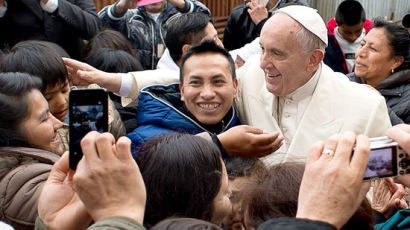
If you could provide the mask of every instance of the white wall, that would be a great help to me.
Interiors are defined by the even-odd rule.
[[[366,12],[367,19],[372,19],[378,16],[382,16],[387,18],[389,21],[390,19],[394,20],[402,18],[406,13],[410,12],[410,0],[358,0],[363,6]],[[337,6],[344,0],[307,0],[307,1],[311,7],[318,9],[319,13],[326,22],[334,16]],[[393,18],[390,17],[393,12],[394,14]]]

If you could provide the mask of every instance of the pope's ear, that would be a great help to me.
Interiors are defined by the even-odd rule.
[[[314,49],[314,50],[310,52],[309,56],[309,60],[307,68],[308,72],[314,72],[317,68],[317,67],[322,60],[323,60],[324,56],[324,52],[322,50],[318,49]]]

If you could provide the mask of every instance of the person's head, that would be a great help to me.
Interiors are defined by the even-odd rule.
[[[162,1],[157,3],[146,5],[144,7],[148,13],[156,14],[160,13],[165,9],[165,5],[167,1],[165,0]]]
[[[169,25],[165,39],[166,46],[169,50],[171,56],[175,63],[179,64],[179,62],[183,54],[189,50],[193,46],[199,43],[205,39],[213,39],[218,45],[223,46],[221,41],[219,40],[217,32],[213,25],[211,17],[206,14],[199,12],[183,14],[174,19]]]
[[[222,230],[222,228],[212,223],[203,220],[191,218],[169,218],[160,222],[151,228],[151,230],[172,230],[176,229],[181,230]]]
[[[402,21],[402,25],[410,32],[410,13],[408,13],[403,17]]]
[[[372,28],[362,41],[360,47],[356,50],[355,71],[356,76],[364,78],[370,85],[375,86],[395,72],[396,72],[410,68],[410,38],[409,33],[405,28],[400,25],[388,22],[381,19],[376,19]]]
[[[68,74],[64,63],[61,57],[68,57],[64,50],[53,43],[42,41],[25,41],[17,44],[11,49],[9,53],[5,55],[0,66],[2,72],[23,72],[35,76],[40,77],[43,83],[41,91],[48,102],[50,107],[50,111],[54,116],[60,120],[64,120],[68,112],[68,104],[70,88],[68,80]]]
[[[142,145],[136,159],[145,183],[147,194],[147,202],[144,222],[146,226],[151,226],[166,218],[175,216],[180,217],[188,217],[202,219],[219,225],[223,219],[231,210],[229,198],[230,193],[228,185],[228,179],[224,163],[221,158],[219,149],[215,144],[200,137],[186,134],[173,134],[152,138]]]
[[[47,103],[40,91],[42,84],[41,79],[24,73],[13,73],[0,73],[0,146],[10,146],[33,147],[51,151],[61,155],[62,151],[59,139],[57,135],[56,130],[61,127],[61,123],[54,117],[50,114]]]
[[[122,34],[120,32],[108,29],[106,29],[97,33],[87,44],[84,49],[83,59],[87,58],[90,54],[97,50],[101,48],[109,48],[117,50],[121,50],[126,52],[130,54],[139,60],[139,58],[137,54],[133,48],[129,40]],[[115,61],[119,63],[119,60]]]
[[[268,169],[267,173],[261,175],[254,184],[250,186],[242,193],[243,199],[244,218],[247,229],[255,229],[262,223],[272,218],[287,217],[296,216],[299,189],[304,170],[304,163],[284,163],[272,166]]]
[[[299,191],[305,167],[303,163],[292,162],[280,163],[282,164],[275,165],[268,169],[267,173],[258,178],[255,184],[248,187],[242,195],[244,198],[243,208],[244,208],[245,221],[246,229],[256,229],[259,225],[268,220],[273,218],[288,217],[295,217],[297,212]],[[372,211],[370,206],[366,199],[365,199],[354,215],[351,218],[341,229],[373,229],[373,220]]]
[[[366,19],[365,11],[359,1],[353,0],[344,0],[337,8],[335,18],[336,22],[338,26],[338,30],[341,36],[346,40],[351,43],[352,43],[362,34],[363,28],[364,23]]]
[[[228,230],[240,230],[244,228],[242,201],[243,197],[241,195],[246,188],[254,183],[256,179],[261,177],[265,174],[267,169],[261,160],[257,159],[244,158],[238,157],[234,157],[226,160],[226,167],[228,175],[229,181],[229,186],[231,191],[231,195],[230,199],[232,204],[232,211],[230,215],[226,216],[223,222],[224,228]]]
[[[212,40],[206,40],[189,50],[183,57],[181,61],[180,72],[180,85],[181,99],[190,113],[200,122],[204,124],[211,125],[219,123],[226,115],[232,107],[233,101],[236,97],[237,82],[234,63],[228,52],[223,48],[219,46]]]
[[[118,50],[110,48],[99,48],[91,53],[85,58],[85,62],[98,69],[106,72],[117,73],[126,73],[136,71],[142,71],[143,69],[140,62],[134,57],[130,54],[122,50]]]
[[[266,86],[268,91],[279,97],[285,96],[291,93],[306,83],[313,75],[324,56],[324,51],[327,44],[327,31],[324,23],[320,16],[314,9],[305,6],[291,5],[274,11],[272,16],[265,24],[261,32],[260,43],[262,50],[260,65],[265,74]]]

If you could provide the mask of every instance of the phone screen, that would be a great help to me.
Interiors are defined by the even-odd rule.
[[[83,90],[79,90],[79,92],[75,92],[70,97],[70,114],[69,118],[70,122],[70,127],[69,131],[70,139],[70,168],[74,169],[82,157],[81,142],[82,138],[90,131],[96,131],[102,133],[107,131],[108,129],[107,101],[108,99],[104,90],[103,93],[95,91],[81,92]]]
[[[397,147],[385,147],[387,148],[372,149],[369,158],[368,163],[364,177],[364,179],[376,178],[389,177],[397,175]]]

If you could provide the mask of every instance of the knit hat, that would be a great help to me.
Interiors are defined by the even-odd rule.
[[[311,32],[315,35],[327,45],[328,43],[328,37],[326,25],[321,17],[317,12],[317,10],[306,6],[296,5],[291,5],[278,9],[278,11],[286,14],[295,20],[299,23],[305,28]]]

